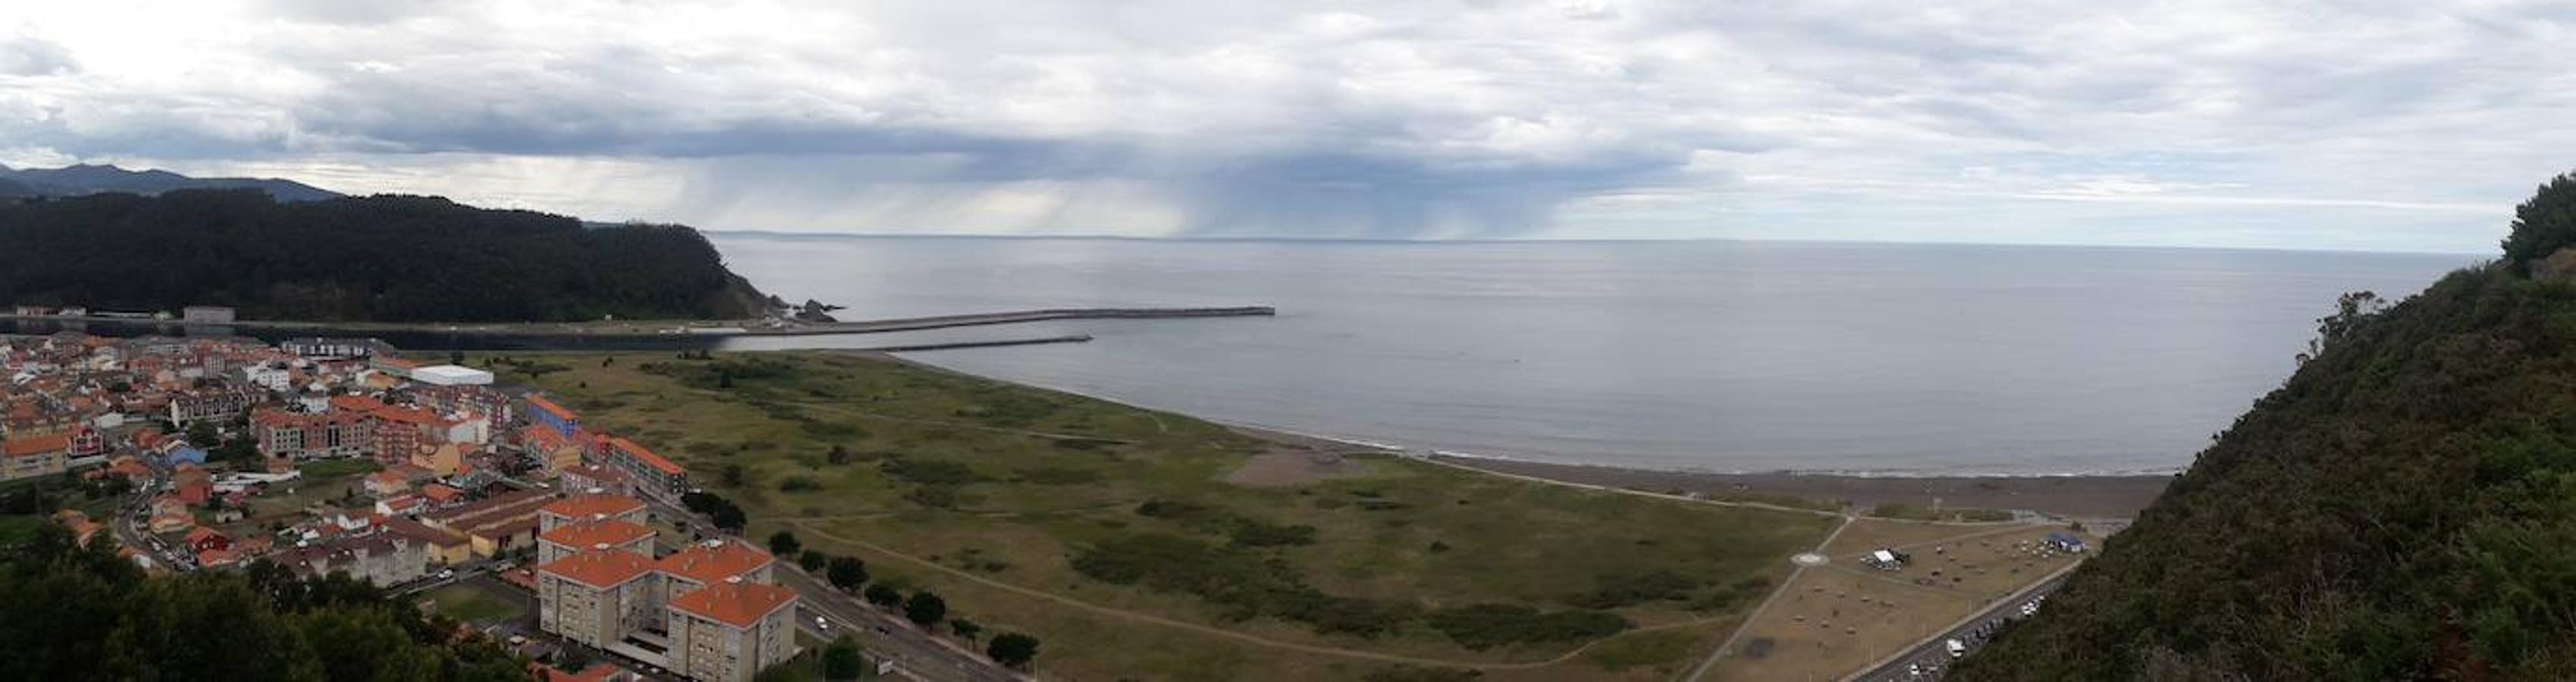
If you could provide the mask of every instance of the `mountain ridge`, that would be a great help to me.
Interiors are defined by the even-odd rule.
[[[130,170],[111,164],[74,164],[58,168],[16,168],[0,165],[0,197],[24,198],[35,197],[66,197],[115,192],[154,196],[166,192],[185,189],[257,189],[280,201],[295,202],[334,199],[345,195],[296,181],[279,178],[224,177],[199,178],[159,169]]]

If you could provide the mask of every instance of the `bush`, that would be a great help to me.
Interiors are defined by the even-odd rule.
[[[948,460],[895,457],[887,460],[883,465],[883,472],[890,477],[909,482],[926,485],[960,485],[984,481],[984,477],[965,464]]]
[[[1024,668],[1035,658],[1039,651],[1040,643],[1037,638],[1017,632],[1007,632],[993,637],[986,650],[987,655],[995,661],[1012,668]]]
[[[1699,587],[1703,581],[1668,570],[1657,570],[1638,575],[1601,576],[1594,590],[1569,600],[1573,605],[1594,609],[1613,609],[1652,601],[1685,599],[1692,590]]]
[[[1596,611],[1567,611],[1543,612],[1525,605],[1488,603],[1435,610],[1425,618],[1429,625],[1463,646],[1478,650],[1502,646],[1595,639],[1619,633],[1630,627],[1630,623],[1617,615]]]

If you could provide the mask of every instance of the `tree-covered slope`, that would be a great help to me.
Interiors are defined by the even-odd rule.
[[[2523,207],[2502,261],[2452,274],[2411,299],[2374,314],[2369,300],[2349,297],[2343,310],[2321,321],[2321,347],[2280,388],[2256,402],[2128,529],[2072,577],[2039,617],[2009,629],[1954,670],[1959,680],[2193,680],[2576,679],[2576,284],[2526,275],[2525,262],[2556,252],[2576,237],[2576,181],[2559,178]]]
[[[712,244],[688,227],[643,225],[589,228],[573,218],[523,211],[478,209],[434,197],[378,196],[281,203],[257,190],[178,190],[151,197],[116,193],[0,204],[0,302],[79,305],[96,310],[173,310],[189,304],[234,305],[245,319],[364,321],[570,321],[602,318],[739,318],[759,315],[763,297],[725,267]]]
[[[206,571],[152,578],[112,552],[113,541],[103,532],[86,547],[74,546],[70,533],[48,523],[33,543],[0,551],[0,648],[0,680],[86,681],[278,680],[323,682],[527,682],[537,679],[524,662],[480,634],[464,635],[452,620],[422,614],[409,602],[342,575],[305,581],[264,560],[241,573]]]

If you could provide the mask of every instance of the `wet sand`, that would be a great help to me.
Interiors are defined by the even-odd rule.
[[[1445,456],[1432,457],[1440,462],[1489,471],[1565,482],[1675,494],[1700,493],[1713,497],[1792,497],[1864,508],[1885,504],[1901,504],[1956,509],[2024,510],[2077,519],[2100,520],[2129,519],[2154,500],[2173,476],[2167,475],[1939,477],[1873,477],[1799,473],[1717,474]],[[1234,430],[1300,450],[1356,452],[1385,450],[1350,442],[1234,424]]]
[[[1868,477],[1790,473],[1726,474],[1660,471],[1477,458],[1440,457],[1440,461],[1494,471],[1562,481],[1659,492],[1778,495],[1841,502],[1864,508],[1888,503],[1930,507],[1937,500],[1941,508],[2027,510],[2074,518],[2127,519],[2148,505],[2172,479],[2172,475],[1977,477]]]

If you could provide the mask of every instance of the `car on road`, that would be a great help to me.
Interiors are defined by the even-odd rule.
[[[1945,648],[1951,657],[1956,658],[1963,656],[1967,651],[1966,646],[1960,639],[1952,638],[1945,641]]]
[[[452,579],[456,573],[451,569],[442,569],[437,573],[436,578],[443,580]]]

